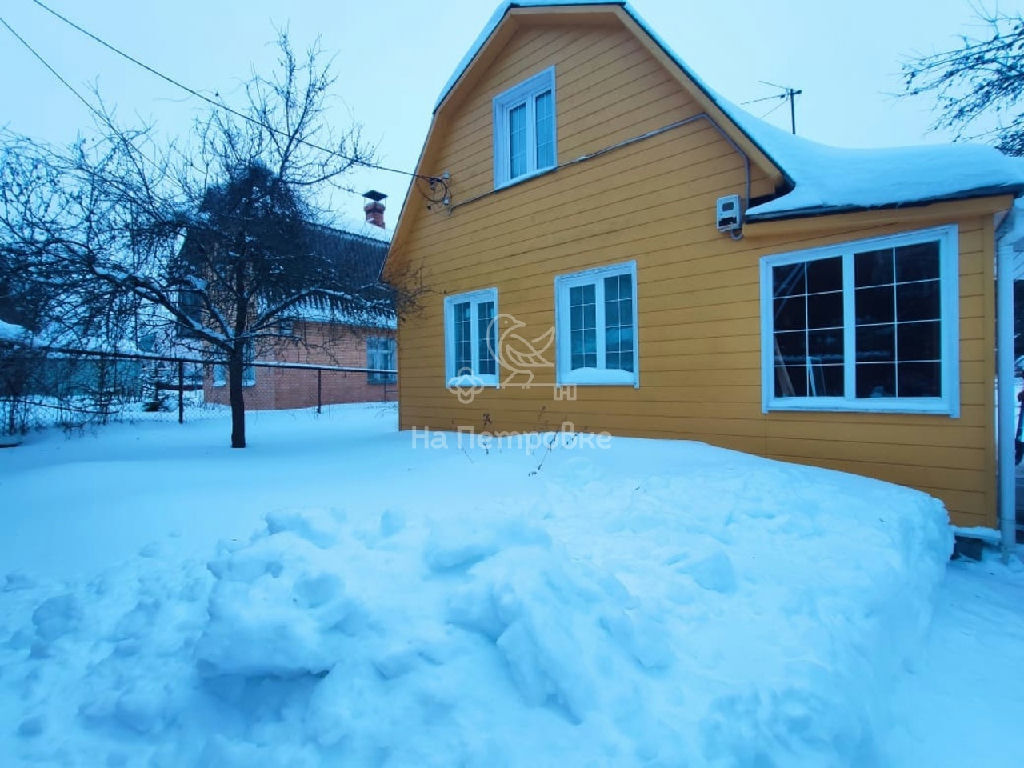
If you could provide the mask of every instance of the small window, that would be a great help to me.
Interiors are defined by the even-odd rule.
[[[282,319],[278,321],[278,333],[283,336],[290,336],[294,335],[294,320],[290,319]]]
[[[493,100],[494,122],[494,176],[496,189],[556,166],[556,137],[554,68],[550,67],[498,96]]]
[[[621,264],[558,277],[555,282],[558,384],[581,384],[638,385],[637,305],[636,300],[636,262]]]
[[[491,288],[483,290],[447,297],[445,303],[446,376],[449,386],[468,385],[483,385],[498,386],[497,344],[497,289]]]
[[[765,410],[864,410],[958,414],[957,229],[952,226],[762,258],[762,331]]]
[[[396,371],[396,343],[393,338],[381,337],[367,337],[367,368],[371,369],[366,376],[369,384],[394,384],[397,380],[397,373],[387,371]]]
[[[212,374],[212,385],[216,387],[226,386],[228,378],[228,366],[221,364],[214,364]],[[251,387],[255,385],[256,381],[256,373],[255,366],[246,364],[243,368],[242,386]],[[251,344],[246,346],[244,353],[244,362],[249,363],[254,362],[254,357]]]

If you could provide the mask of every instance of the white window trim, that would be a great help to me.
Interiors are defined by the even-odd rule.
[[[767,256],[760,258],[762,385],[762,411],[848,411],[874,413],[938,414],[958,418],[960,413],[959,337],[960,333],[958,227],[952,224],[933,228],[905,232],[893,235],[850,241],[828,246]],[[941,334],[941,378],[942,398],[855,398],[855,322],[853,254],[860,251],[901,246],[931,240],[939,241],[939,279]],[[845,397],[776,398],[774,392],[774,310],[772,276],[773,267],[837,256],[843,256]]]
[[[397,342],[394,337],[384,336],[367,336],[366,341],[367,367],[378,369],[396,369],[395,361],[397,357]],[[397,374],[376,373],[367,371],[367,383],[373,385],[387,385],[397,383]],[[385,356],[387,360],[382,361],[380,356]],[[370,352],[372,346],[375,350]],[[385,347],[382,351],[381,346]]]
[[[495,373],[483,375],[476,374],[455,376],[454,331],[454,305],[467,301],[472,303],[470,328],[471,350],[474,371],[479,370],[479,333],[476,310],[477,303],[491,301],[494,305],[494,317],[496,322],[499,312],[497,287],[493,287],[447,296],[444,300],[445,381],[447,387],[471,387],[475,386],[498,387],[501,368],[500,354],[495,349]]]
[[[555,87],[555,67],[551,66],[493,98],[493,132],[494,188],[499,189],[516,184],[556,168],[558,163],[557,131],[557,101]],[[549,88],[552,96],[553,165],[542,167],[536,167],[536,127],[533,98]],[[510,178],[509,159],[509,111],[523,101],[528,104],[527,115],[527,172],[514,178]]]
[[[631,386],[639,389],[639,335],[636,266],[635,260],[624,262],[557,276],[554,281],[555,305],[556,367],[557,385],[598,386]],[[595,294],[597,329],[597,349],[598,361],[603,364],[605,359],[605,310],[602,278],[628,273],[631,277],[634,338],[633,349],[633,372],[614,369],[602,369],[596,374],[582,374],[571,369],[571,346],[569,296],[569,289],[574,286],[595,283],[601,284],[600,295]]]

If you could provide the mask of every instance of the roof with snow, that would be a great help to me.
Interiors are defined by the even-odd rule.
[[[21,326],[0,320],[0,341],[13,342],[26,342],[30,337],[30,332]]]
[[[434,109],[435,114],[511,8],[583,6],[616,6],[622,8],[687,76],[785,176],[789,187],[769,201],[758,202],[747,210],[747,220],[766,220],[876,208],[885,208],[1024,191],[1024,160],[1007,156],[990,146],[958,144],[877,149],[845,149],[828,146],[782,131],[729,102],[708,86],[657,34],[627,1],[621,0],[503,0],[443,87]]]

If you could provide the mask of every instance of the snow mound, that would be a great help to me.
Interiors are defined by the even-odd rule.
[[[148,547],[133,560],[86,583],[46,584],[13,573],[0,588],[0,691],[0,752],[27,762],[177,765],[764,765],[878,765],[887,690],[924,628],[952,542],[941,503],[916,491],[838,473],[773,462],[697,444],[615,439],[611,450],[569,454],[556,445],[539,472],[526,473],[510,443],[472,454],[473,466],[489,480],[493,495],[450,508],[427,496],[407,505],[278,510],[248,539],[222,542],[209,562],[177,562]],[[461,450],[431,465],[453,485],[466,466]]]

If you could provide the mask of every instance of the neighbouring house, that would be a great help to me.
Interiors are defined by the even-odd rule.
[[[245,368],[243,382],[246,409],[289,409],[350,402],[393,401],[397,398],[395,315],[382,318],[372,314],[341,313],[313,304],[299,305],[278,324],[279,340],[253,351],[254,362],[283,365],[258,365]],[[391,233],[385,228],[383,195],[370,191],[365,207],[366,223],[346,229],[317,227],[312,238],[314,246],[347,261],[349,274],[357,276],[355,282],[370,285],[378,283]],[[222,365],[210,366],[204,380],[204,398],[207,403],[229,404],[226,370]],[[355,369],[341,372],[334,368]]]
[[[393,238],[384,275],[398,287],[415,275],[431,297],[398,324],[400,428],[530,431],[568,428],[650,438],[685,438],[767,456],[862,474],[926,490],[944,501],[956,525],[991,527],[1012,520],[1012,453],[1006,466],[1006,438],[996,443],[996,355],[1012,400],[1012,265],[999,264],[1000,296],[995,294],[997,230],[1024,185],[1022,163],[986,146],[957,145],[878,150],[836,149],[798,138],[754,118],[713,91],[623,2],[504,2],[440,93],[417,170],[445,191],[426,201],[411,187]],[[1012,407],[1000,386],[1000,434],[1012,439]]]

